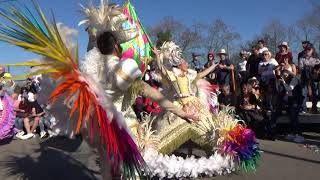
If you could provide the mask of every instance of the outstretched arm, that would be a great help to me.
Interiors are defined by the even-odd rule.
[[[163,108],[168,111],[169,111],[185,120],[189,121],[190,119],[194,121],[197,121],[197,119],[193,114],[189,114],[175,106],[174,104],[167,99],[157,90],[151,87],[151,86],[144,82],[141,83],[143,87],[141,92],[140,92],[144,97],[148,97],[152,99],[152,100],[156,102]]]
[[[210,67],[199,73],[197,75],[196,79],[201,79],[208,75],[210,73],[214,70],[215,70],[215,69],[217,65],[218,64],[213,63]]]

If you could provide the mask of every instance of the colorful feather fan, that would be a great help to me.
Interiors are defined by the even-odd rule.
[[[140,68],[140,69],[143,73],[145,70],[145,65],[148,64],[151,59],[152,52],[151,49],[153,46],[153,44],[151,40],[147,34],[139,19],[134,7],[133,6],[130,1],[127,1],[123,9],[123,13],[128,17],[128,21],[122,25],[126,28],[131,28],[133,27],[137,29],[139,33],[139,35],[131,41],[121,44],[122,50],[123,48],[123,53],[122,58],[124,59],[131,58],[135,60]]]
[[[106,147],[108,160],[110,161],[114,173],[119,173],[122,169],[123,177],[127,179],[135,178],[137,172],[141,176],[145,163],[137,147],[125,126],[125,123],[121,115],[114,109],[116,109],[104,94],[102,89],[96,83],[93,87],[94,80],[80,72],[78,65],[78,52],[76,49],[76,55],[72,55],[70,48],[63,40],[60,34],[54,18],[50,25],[38,4],[34,3],[37,14],[40,18],[39,20],[26,8],[18,8],[12,5],[5,8],[0,11],[0,16],[9,22],[0,25],[0,41],[6,42],[45,57],[42,61],[29,61],[14,65],[27,66],[36,66],[35,71],[27,75],[28,76],[35,74],[50,74],[52,78],[58,79],[62,77],[62,81],[53,92],[50,98],[51,103],[53,103],[62,96],[66,95],[66,100],[72,99],[76,99],[71,109],[70,117],[74,115],[77,110],[79,113],[75,132],[79,132],[84,120],[89,126],[89,133],[92,139],[93,135],[101,137],[102,146]],[[93,127],[99,125],[99,132],[94,132]]]

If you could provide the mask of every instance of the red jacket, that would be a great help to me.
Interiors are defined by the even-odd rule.
[[[293,64],[293,56],[291,52],[287,52],[289,53],[283,55],[279,52],[278,52],[275,57],[275,58],[279,64],[283,63],[285,58],[288,58],[289,60],[290,65],[292,62]]]

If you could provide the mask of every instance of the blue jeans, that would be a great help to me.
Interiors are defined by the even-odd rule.
[[[312,81],[311,83],[312,95],[312,110],[317,110],[317,103],[320,98],[319,82]]]
[[[23,118],[16,117],[15,120],[15,128],[21,130],[23,130],[24,125]]]
[[[44,131],[45,129],[46,128],[50,127],[50,123],[48,119],[43,117],[39,117],[41,118],[39,122],[40,131]]]
[[[304,86],[303,84],[302,92],[302,96],[303,98],[301,106],[300,104],[301,109],[299,110],[303,111],[307,111],[307,105],[306,105],[308,97],[308,87],[306,83]]]

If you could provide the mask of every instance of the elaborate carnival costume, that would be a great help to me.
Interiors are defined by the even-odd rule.
[[[98,147],[101,156],[107,160],[101,170],[106,171],[109,163],[114,175],[121,173],[124,179],[133,178],[137,176],[144,177],[154,176],[165,177],[195,177],[203,173],[210,175],[220,174],[234,170],[238,162],[244,167],[254,169],[256,160],[259,155],[253,132],[240,125],[228,114],[205,119],[206,115],[214,117],[209,111],[211,106],[203,106],[203,102],[195,96],[183,97],[183,95],[192,93],[189,86],[193,76],[190,70],[190,77],[180,77],[169,73],[167,77],[171,82],[174,76],[182,96],[178,98],[181,107],[188,111],[197,111],[201,122],[205,122],[205,127],[198,124],[188,124],[180,118],[174,127],[182,128],[186,127],[199,130],[195,135],[205,135],[193,140],[200,144],[209,145],[212,155],[208,158],[193,159],[193,158],[185,159],[173,156],[167,157],[162,155],[161,152],[172,153],[177,147],[170,149],[170,143],[162,143],[171,139],[175,140],[172,127],[167,131],[163,128],[155,129],[159,132],[154,135],[151,121],[138,124],[133,120],[135,124],[133,131],[136,136],[133,138],[126,124],[132,125],[132,123],[124,118],[122,113],[118,111],[113,102],[120,101],[122,109],[126,109],[134,100],[138,92],[146,96],[150,96],[166,109],[184,118],[185,113],[178,108],[174,106],[156,91],[146,85],[140,78],[144,72],[144,65],[149,59],[151,42],[147,36],[130,2],[123,7],[109,5],[102,0],[99,9],[94,8],[91,0],[88,8],[83,8],[87,19],[82,23],[86,23],[91,34],[91,44],[83,65],[79,68],[79,59],[77,53],[77,46],[70,47],[54,20],[50,26],[39,6],[35,6],[41,21],[38,21],[29,9],[25,11],[12,7],[4,13],[0,11],[0,15],[11,22],[12,26],[1,26],[0,40],[23,48],[27,50],[44,56],[43,61],[35,60],[17,64],[25,66],[34,66],[33,71],[29,76],[37,74],[46,74],[57,83],[50,97],[50,102],[61,108],[70,105],[70,119],[78,118],[72,126],[78,134],[84,126],[84,133],[88,133],[89,140]],[[95,38],[104,32],[110,32],[121,44],[123,51],[121,59],[117,56],[101,54],[97,48],[91,48],[97,46]],[[108,172],[101,172],[105,179],[109,179]],[[207,90],[204,96],[211,97],[211,90]],[[59,121],[68,121],[68,118],[60,118]],[[209,87],[206,83],[197,86]],[[185,140],[193,138],[189,135]],[[209,107],[203,111],[202,107]],[[65,99],[62,103],[61,96]],[[160,138],[160,143],[155,140]],[[41,84],[45,88],[45,82]],[[124,94],[124,100],[120,100]],[[176,166],[171,165],[176,162]]]
[[[1,77],[0,88],[1,88],[0,93],[0,141],[5,139],[10,138],[14,135],[15,113],[14,110],[13,101],[10,95],[13,90],[15,86],[14,82],[10,80],[11,76],[9,73],[4,73],[3,77]]]
[[[138,144],[144,144],[144,158],[153,176],[164,177],[197,177],[203,174],[210,176],[220,174],[229,173],[237,169],[240,164],[243,169],[248,170],[255,169],[256,163],[259,156],[258,147],[253,132],[238,123],[239,121],[227,112],[218,112],[216,108],[217,106],[217,87],[200,78],[213,70],[213,68],[205,70],[201,75],[190,69],[183,71],[177,68],[183,61],[179,47],[172,42],[167,42],[161,48],[158,60],[158,65],[163,75],[167,85],[173,87],[175,94],[175,104],[181,107],[186,111],[194,112],[199,118],[199,122],[190,124],[176,116],[170,116],[160,119],[156,119],[156,129],[152,129],[150,125],[140,129],[140,135],[144,128],[145,134],[137,138]],[[197,159],[193,157],[184,159],[171,154],[188,140],[193,141],[206,151],[208,158],[204,157]],[[149,139],[157,140],[156,142]]]

